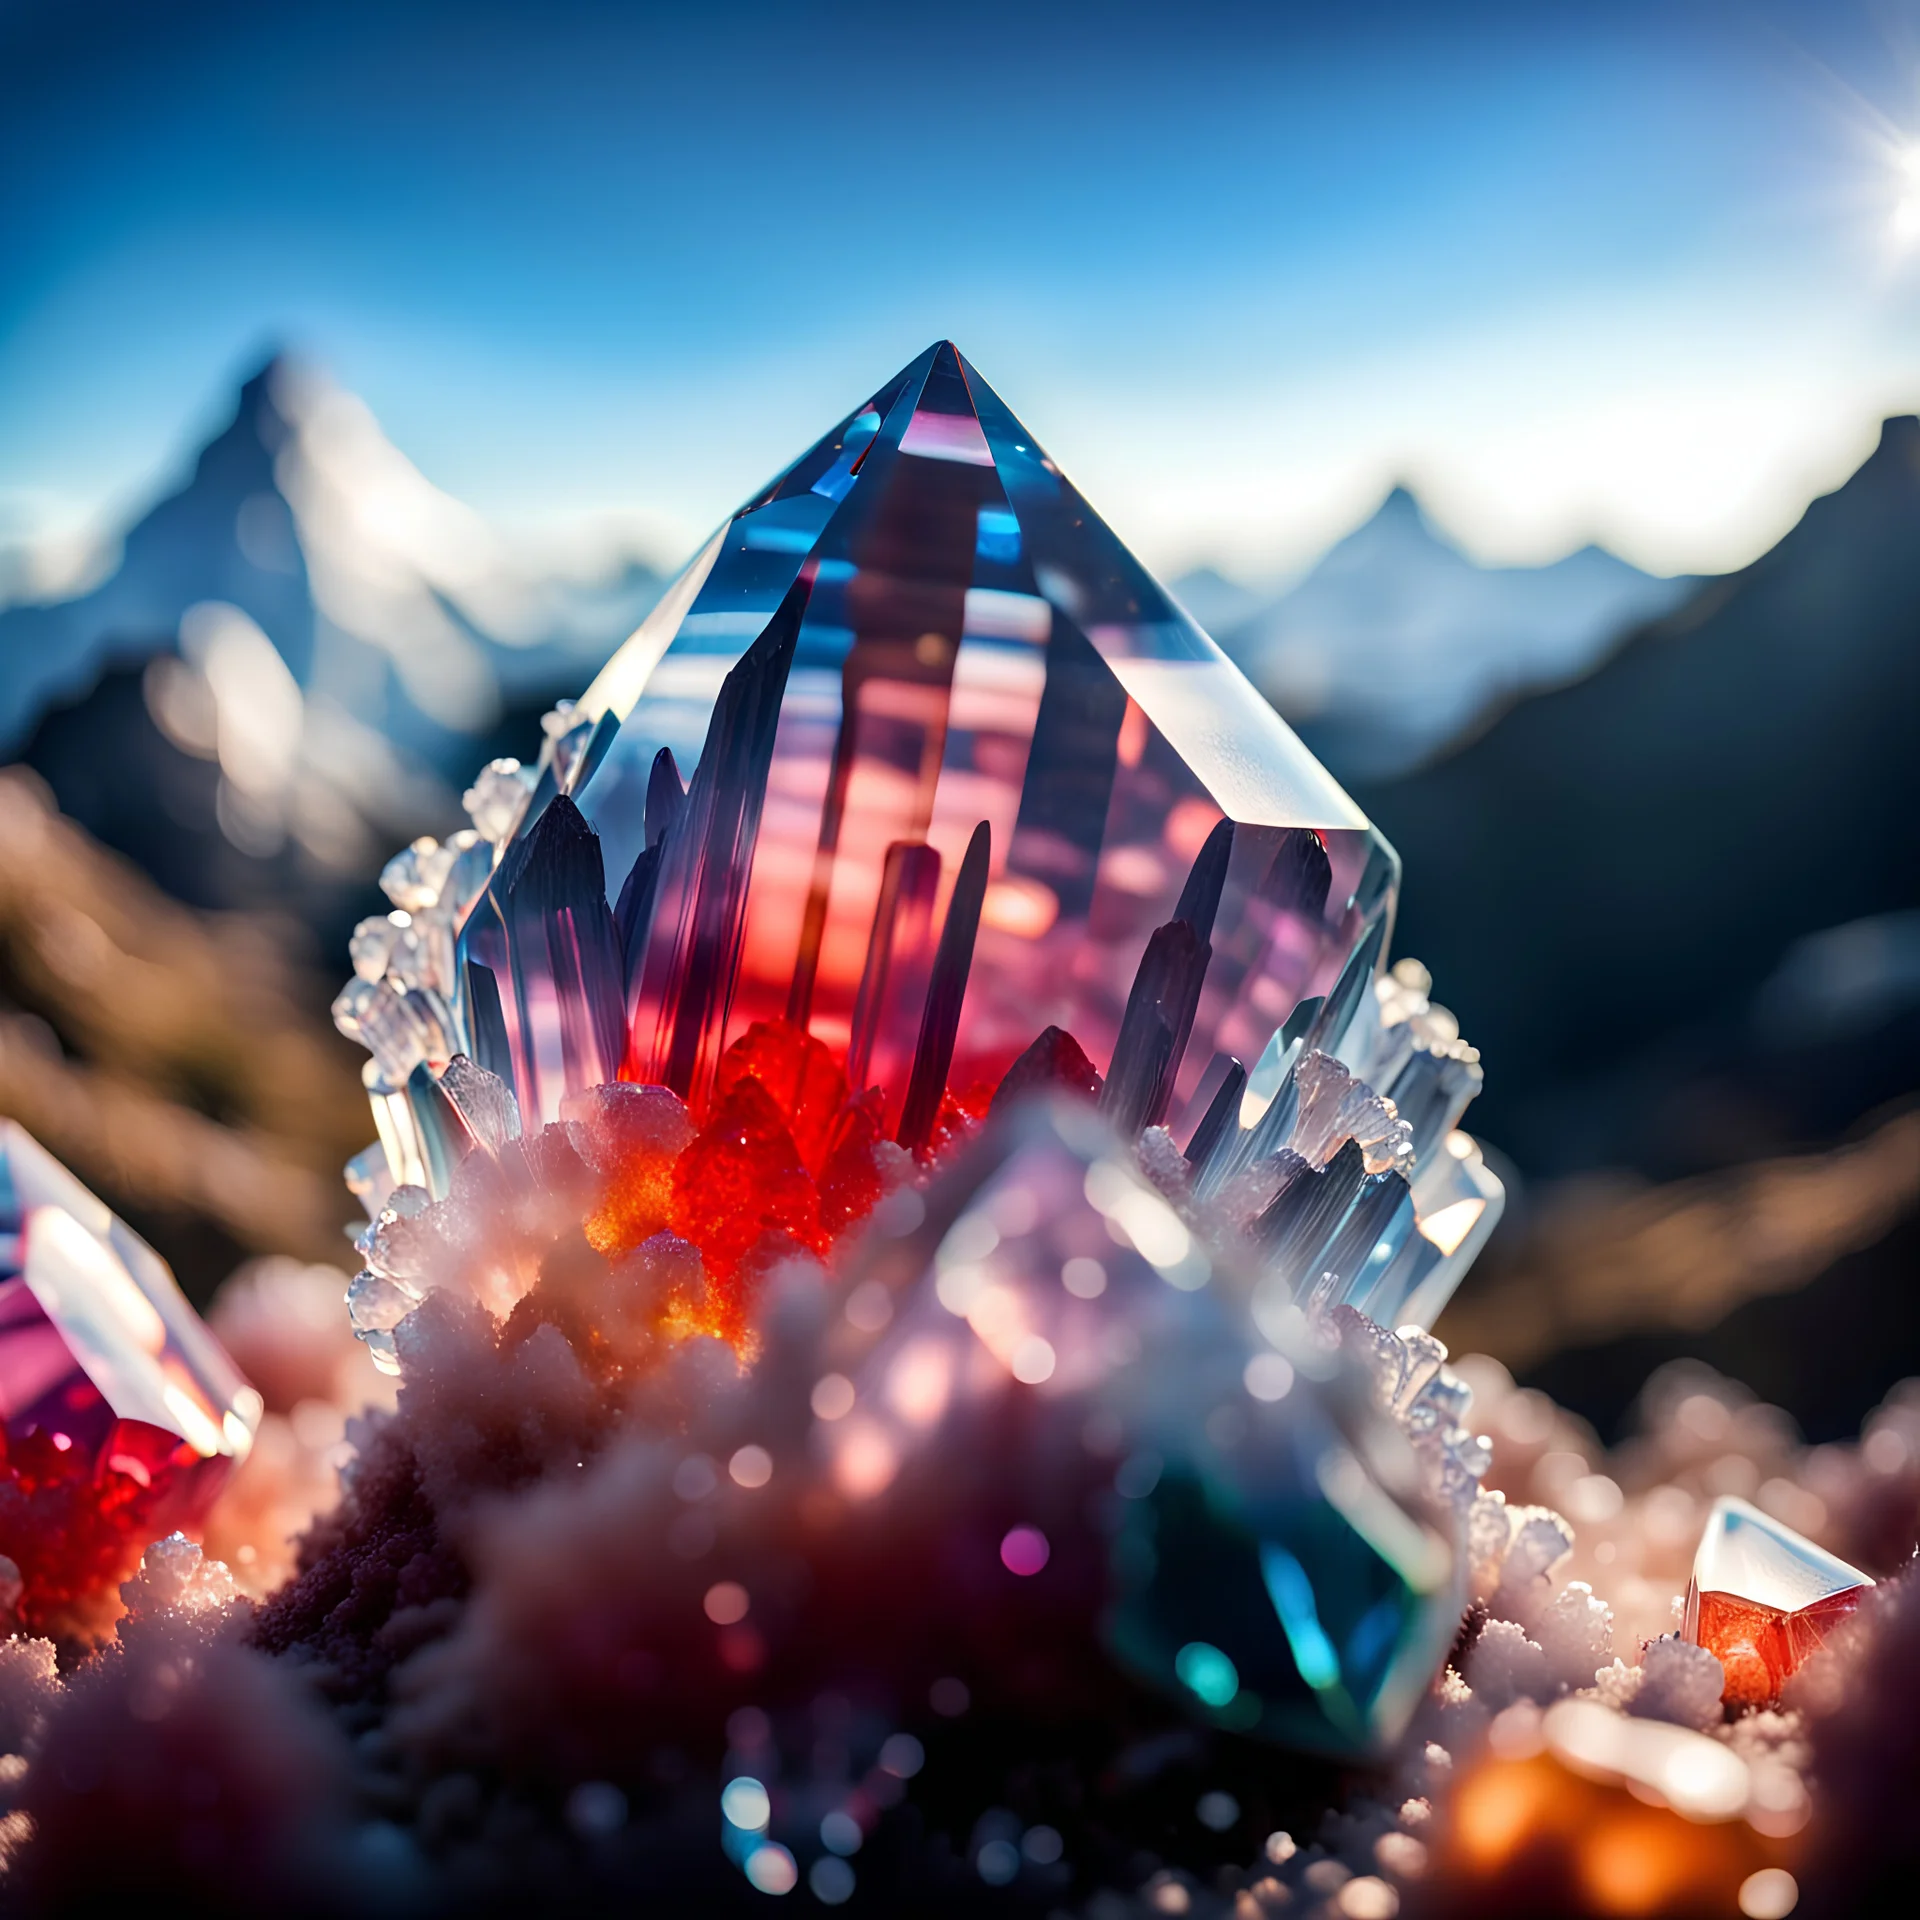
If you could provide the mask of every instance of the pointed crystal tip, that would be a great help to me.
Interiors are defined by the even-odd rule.
[[[1738,1497],[1721,1497],[1712,1507],[1698,1548],[1686,1598],[1684,1636],[1718,1657],[1726,1674],[1724,1697],[1731,1706],[1767,1705],[1874,1583],[1872,1578]]]

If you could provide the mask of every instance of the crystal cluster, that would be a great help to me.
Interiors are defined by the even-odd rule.
[[[1218,1199],[1269,1274],[1264,1304],[1352,1302],[1385,1324],[1430,1321],[1496,1221],[1501,1190],[1456,1122],[1479,1085],[1478,1061],[1411,962],[1382,973],[1398,878],[1393,852],[1200,630],[1122,547],[971,367],[942,344],[901,372],[724,525],[579,703],[551,714],[538,767],[496,762],[467,796],[473,829],[403,853],[382,878],[397,911],[362,926],[336,1019],[364,1043],[381,1142],[349,1175],[376,1217],[445,1198],[468,1151],[563,1118],[570,1102],[614,1081],[666,1089],[702,1129],[731,1101],[736,1155],[786,1154],[743,1092],[742,1047],[802,1048],[834,1082],[807,1094],[838,1143],[787,1136],[815,1187],[819,1218],[781,1223],[829,1239],[877,1199],[883,1145],[928,1162],[1015,1092],[1051,1085],[1090,1096],[1124,1139],[1179,1146],[1194,1207]]]
[[[495,762],[468,797],[471,831],[408,849],[382,878],[396,911],[361,927],[337,1019],[365,1043],[382,1144],[349,1172],[371,1211],[350,1313],[381,1365],[401,1369],[400,1330],[433,1288],[457,1286],[510,1326],[573,1234],[612,1265],[623,1325],[675,1340],[714,1334],[754,1358],[759,1294],[784,1259],[867,1259],[858,1230],[889,1194],[937,1179],[953,1235],[893,1246],[886,1297],[912,1302],[840,1439],[855,1482],[952,1421],[978,1421],[1006,1382],[1077,1397],[1159,1476],[1116,1550],[1109,1642],[1119,1659],[1222,1723],[1304,1745],[1367,1750],[1403,1727],[1449,1635],[1458,1597],[1452,1515],[1364,1393],[1256,1391],[1308,1371],[1333,1308],[1412,1328],[1437,1312],[1496,1219],[1502,1194],[1458,1124],[1481,1071],[1416,964],[1383,970],[1399,875],[1392,851],[1207,638],[1120,545],[970,366],[942,344],[904,370],[725,524],[579,703],[551,714],[537,768]],[[960,1303],[950,1255],[972,1235],[991,1247],[977,1303]],[[897,1368],[939,1395],[940,1418],[900,1415]],[[1201,1436],[1212,1380],[1231,1390],[1227,1438]],[[1119,1356],[1159,1337],[1161,1366],[1130,1373]],[[1061,1278],[1113,1269],[1099,1296]]]
[[[263,1404],[186,1302],[159,1256],[15,1124],[0,1120],[0,1528],[5,1599],[16,1621],[34,1630],[84,1634],[151,1541],[177,1528],[200,1524],[232,1468],[251,1448]]]

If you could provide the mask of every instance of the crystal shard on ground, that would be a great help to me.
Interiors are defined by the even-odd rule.
[[[85,1632],[89,1609],[111,1597],[153,1539],[200,1522],[235,1461],[250,1451],[262,1403],[185,1300],[161,1259],[13,1121],[0,1121],[0,1546],[25,1581],[17,1615],[31,1631]]]
[[[1874,1580],[1743,1500],[1725,1495],[1714,1503],[1696,1554],[1685,1602],[1684,1636],[1716,1655],[1725,1673],[1725,1699],[1734,1706],[1763,1706],[1778,1698],[1781,1688],[1841,1620],[1850,1615]]]

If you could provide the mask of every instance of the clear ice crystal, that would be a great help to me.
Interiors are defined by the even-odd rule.
[[[1290,1148],[1314,1167],[1324,1167],[1341,1144],[1351,1140],[1361,1148],[1367,1174],[1391,1172],[1406,1176],[1414,1163],[1411,1129],[1392,1104],[1330,1056],[1316,1051],[1306,1054],[1294,1071],[1298,1102]]]
[[[511,838],[527,808],[536,776],[515,758],[505,757],[490,761],[463,795],[463,806],[475,830],[482,839],[493,845],[505,845]]]
[[[391,914],[364,919],[356,925],[349,943],[349,953],[355,974],[361,980],[376,984],[385,979],[402,928],[409,924],[409,917],[396,911]]]
[[[379,877],[380,888],[400,911],[408,913],[424,910],[436,903],[457,851],[429,836],[421,836],[387,862]]]

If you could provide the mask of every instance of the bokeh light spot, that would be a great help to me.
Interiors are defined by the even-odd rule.
[[[1269,1403],[1283,1399],[1293,1386],[1295,1375],[1292,1365],[1283,1355],[1273,1352],[1261,1352],[1248,1359],[1242,1376],[1247,1392],[1256,1400]]]
[[[1233,1661],[1223,1652],[1209,1643],[1197,1641],[1184,1644],[1175,1657],[1175,1672],[1180,1681],[1206,1705],[1220,1709],[1230,1703],[1239,1690],[1239,1677]]]
[[[819,1830],[822,1843],[833,1853],[840,1855],[851,1855],[858,1852],[863,1842],[864,1833],[860,1823],[852,1814],[843,1809],[834,1809],[822,1817]]]
[[[757,1847],[748,1858],[745,1867],[746,1878],[758,1891],[773,1895],[783,1895],[792,1891],[798,1882],[797,1865],[791,1853],[784,1846],[768,1843]]]
[[[764,1830],[771,1817],[770,1799],[764,1784],[754,1777],[742,1775],[729,1782],[721,1794],[721,1810],[728,1823],[742,1831],[755,1832]]]
[[[1038,1528],[1018,1525],[1006,1534],[1000,1545],[1000,1558],[1010,1572],[1023,1577],[1035,1576],[1044,1569],[1050,1557],[1050,1546],[1045,1535]]]
[[[736,1581],[722,1581],[711,1586],[704,1596],[703,1607],[707,1617],[716,1625],[731,1626],[744,1619],[749,1610],[750,1600],[746,1588]]]
[[[810,1398],[811,1410],[820,1420],[831,1422],[843,1418],[855,1405],[856,1393],[851,1381],[843,1374],[829,1373],[816,1382]]]
[[[1020,1852],[1008,1841],[995,1839],[982,1845],[976,1857],[976,1868],[981,1878],[989,1885],[1002,1886],[1009,1884],[1018,1874],[1020,1867]]]
[[[850,1898],[855,1888],[855,1873],[845,1860],[830,1854],[815,1861],[809,1872],[809,1887],[816,1899],[825,1905],[836,1906]]]
[[[1750,1920],[1784,1920],[1798,1905],[1799,1889],[1794,1876],[1785,1869],[1775,1867],[1758,1870],[1743,1881],[1738,1891],[1737,1899],[1740,1912]]]
[[[740,1448],[731,1457],[728,1470],[731,1477],[742,1488],[753,1490],[766,1486],[773,1475],[772,1457],[764,1447],[750,1444]]]

